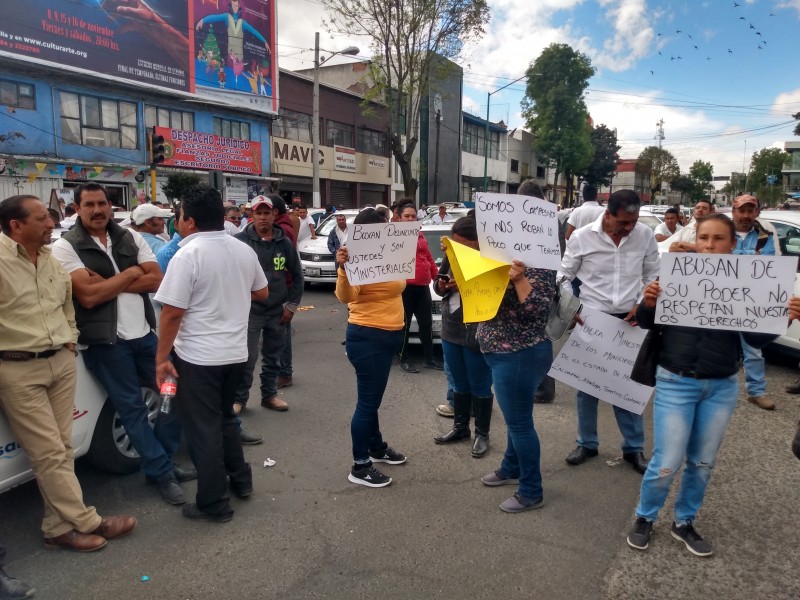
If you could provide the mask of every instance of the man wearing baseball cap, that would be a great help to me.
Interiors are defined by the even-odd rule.
[[[775,255],[780,253],[776,249],[773,236],[757,219],[759,212],[759,201],[751,195],[742,195],[733,200],[732,207],[732,219],[734,223],[737,235],[737,244],[732,254],[755,255]],[[765,410],[774,410],[776,405],[766,394],[765,365],[761,350],[751,347],[742,338],[742,346],[744,358],[744,368],[748,401]]]
[[[165,231],[165,219],[172,216],[172,212],[168,210],[160,208],[152,204],[141,204],[135,208],[131,214],[131,228],[140,233],[155,255],[168,241],[161,236]]]

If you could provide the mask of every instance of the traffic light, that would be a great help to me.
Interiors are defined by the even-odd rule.
[[[164,137],[161,135],[157,135],[154,133],[151,137],[151,163],[153,166],[162,163],[166,160],[165,153]]]

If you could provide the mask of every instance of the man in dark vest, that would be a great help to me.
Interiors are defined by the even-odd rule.
[[[78,344],[87,367],[106,390],[134,447],[142,458],[142,468],[148,481],[157,485],[162,498],[168,503],[178,505],[186,501],[178,482],[196,478],[194,470],[181,469],[172,463],[171,456],[178,448],[181,431],[179,421],[173,416],[159,415],[154,430],[148,424],[148,408],[143,399],[141,387],[156,389],[155,358],[157,345],[155,313],[148,294],[157,290],[162,279],[160,268],[146,241],[137,232],[122,228],[112,218],[112,207],[106,190],[98,184],[88,182],[74,190],[78,217],[74,227],[54,244],[53,253],[71,276],[77,325],[79,331]]]

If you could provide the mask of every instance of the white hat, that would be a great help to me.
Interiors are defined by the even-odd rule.
[[[131,221],[137,225],[141,225],[146,221],[154,217],[159,217],[166,218],[172,216],[172,212],[168,210],[160,208],[152,204],[143,204],[136,207],[131,214]]]
[[[273,204],[270,198],[262,195],[257,196],[251,200],[251,207],[254,213],[263,206],[267,206],[268,208],[273,209]]]

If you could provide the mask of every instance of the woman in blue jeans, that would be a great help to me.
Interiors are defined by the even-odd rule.
[[[713,547],[697,533],[693,524],[701,505],[724,434],[737,403],[739,359],[741,354],[741,338],[757,349],[762,347],[778,336],[763,334],[739,332],[674,326],[659,326],[661,330],[661,345],[658,361],[653,412],[654,426],[654,445],[653,454],[642,481],[636,521],[627,538],[628,545],[642,551],[648,548],[653,524],[666,499],[677,472],[685,461],[680,487],[676,496],[671,534],[697,556],[711,556]],[[732,221],[723,214],[712,214],[697,223],[696,248],[697,253],[729,254],[736,245],[736,233]],[[637,312],[637,321],[640,327],[650,329],[655,327],[655,308],[660,291],[659,282],[653,282],[645,288],[643,300]],[[790,318],[797,318],[799,302],[793,298],[790,307]]]
[[[556,272],[551,270],[528,268],[520,261],[514,260],[509,271],[510,282],[496,316],[492,320],[479,324],[478,335],[481,350],[491,371],[495,394],[507,426],[508,436],[506,452],[499,468],[481,478],[483,484],[489,486],[520,484],[516,493],[499,505],[502,512],[517,513],[539,508],[544,504],[540,465],[540,444],[534,425],[532,413],[536,390],[550,368],[552,361],[552,346],[544,331],[555,290]]]
[[[471,408],[475,418],[475,435],[471,451],[473,457],[482,457],[488,452],[493,400],[491,393],[491,372],[481,352],[467,346],[467,329],[464,322],[460,295],[447,258],[444,258],[434,285],[435,290],[442,298],[442,327],[441,336],[446,368],[452,378],[454,391],[453,396],[454,421],[453,428],[447,433],[433,438],[438,445],[471,439],[469,425]],[[453,224],[451,233],[453,241],[478,250],[478,241],[476,222],[472,217],[462,217]]]
[[[356,407],[351,422],[351,432],[354,463],[348,476],[349,482],[370,487],[386,487],[393,481],[374,467],[372,463],[403,464],[407,456],[393,450],[383,440],[379,425],[378,412],[388,380],[393,358],[399,351],[403,342],[404,312],[401,294],[405,286],[405,281],[399,281],[351,286],[343,268],[339,267],[337,272],[336,295],[341,302],[348,304],[349,314],[346,336],[346,349],[347,355],[356,372],[358,397]],[[365,208],[355,217],[354,225],[378,223],[385,223],[386,219],[373,208]],[[342,265],[348,262],[349,256],[346,246],[341,246],[336,253],[336,263]]]

